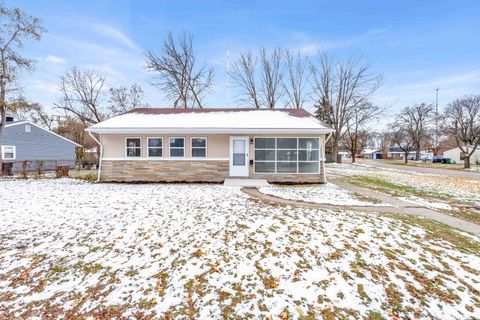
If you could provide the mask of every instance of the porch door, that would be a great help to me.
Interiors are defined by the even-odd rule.
[[[248,157],[249,137],[230,136],[230,145],[229,149],[230,155],[230,176],[239,177],[249,177],[249,155]]]

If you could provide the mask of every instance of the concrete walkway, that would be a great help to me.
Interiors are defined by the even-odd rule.
[[[480,225],[438,212],[434,210],[421,206],[416,206],[409,202],[403,201],[389,195],[360,187],[350,185],[342,182],[329,180],[329,182],[337,185],[342,188],[362,195],[370,198],[377,199],[392,206],[350,206],[323,204],[316,203],[299,200],[290,200],[262,193],[256,188],[243,188],[242,191],[252,197],[275,204],[279,204],[310,208],[333,209],[350,210],[368,212],[382,212],[386,213],[422,216],[458,229],[467,232],[480,236]]]
[[[373,160],[367,160],[363,159],[358,161],[360,164],[364,164],[369,166],[389,169],[402,170],[400,171],[414,172],[439,175],[456,177],[460,178],[469,179],[480,179],[480,172],[469,171],[465,171],[450,169],[436,168],[405,165],[391,164]]]

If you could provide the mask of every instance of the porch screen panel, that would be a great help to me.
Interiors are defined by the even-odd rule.
[[[255,166],[254,168],[256,173],[319,173],[320,149],[319,138],[299,138],[293,137],[283,138],[275,138],[256,138],[254,147],[255,151]]]

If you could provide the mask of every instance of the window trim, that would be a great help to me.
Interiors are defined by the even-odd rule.
[[[147,150],[146,157],[150,159],[163,159],[164,157],[164,141],[163,137],[157,137],[153,136],[151,137],[147,137]],[[149,140],[151,139],[161,139],[162,143],[162,147],[149,147]],[[161,157],[155,156],[149,156],[149,149],[161,149],[162,151],[162,155]]]
[[[11,161],[16,160],[16,146],[8,145],[2,145],[0,149],[1,154],[0,154],[2,161]],[[5,148],[13,148],[13,158],[5,158]]]
[[[253,158],[254,162],[253,169],[253,173],[262,175],[263,174],[271,175],[272,174],[303,174],[307,175],[314,174],[321,174],[321,162],[324,161],[323,152],[323,148],[322,141],[320,136],[311,136],[307,137],[297,136],[254,136],[253,153],[254,154]],[[297,146],[296,150],[297,154],[297,161],[296,159],[297,167],[296,172],[278,172],[277,165],[278,162],[284,162],[286,163],[291,161],[277,161],[277,150],[293,150],[295,149],[277,148],[277,138],[297,138]],[[318,150],[319,154],[319,158],[318,161],[301,161],[298,159],[300,150]],[[260,160],[260,161],[255,160],[255,150],[274,150],[275,156],[275,160],[265,161]],[[318,149],[313,149],[299,148],[299,139],[303,138],[313,138],[318,139]],[[255,164],[257,162],[275,162],[275,172],[257,172]],[[275,139],[275,148],[255,148],[257,138],[268,138]],[[299,163],[318,163],[318,172],[299,172]]]
[[[169,158],[177,159],[181,159],[185,158],[185,151],[186,147],[185,145],[186,141],[185,137],[178,137],[174,136],[176,137],[169,137]],[[171,145],[171,139],[183,139],[184,142],[183,145],[183,156],[172,156],[171,153],[172,148]],[[178,147],[173,147],[173,149],[182,149],[182,148]]]
[[[190,137],[190,154],[191,158],[196,158],[201,159],[208,158],[208,138],[204,136],[205,137],[199,137],[195,136],[197,137]],[[193,147],[192,140],[194,139],[205,139],[205,147],[197,147]],[[203,157],[194,157],[193,154],[193,150],[194,148],[197,149],[205,149],[205,156]]]
[[[124,148],[125,158],[130,159],[135,159],[142,158],[142,137],[125,137],[124,142]],[[140,152],[140,156],[128,156],[127,148],[128,149],[127,143],[127,139],[139,139],[140,141],[140,148],[139,146]],[[137,147],[131,147],[129,148],[133,148],[137,149]]]

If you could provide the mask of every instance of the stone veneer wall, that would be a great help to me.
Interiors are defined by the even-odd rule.
[[[154,161],[146,160],[102,160],[101,181],[122,182],[222,182],[229,177],[229,160],[186,160],[174,161],[170,160],[166,161],[158,160]],[[273,183],[320,183],[325,182],[322,174],[255,174],[253,171],[253,166],[250,166],[250,178],[261,178]]]
[[[115,161],[107,160],[103,160],[101,170],[101,181],[124,182],[223,182],[225,178],[228,178],[229,172],[229,160],[196,160],[164,161],[160,160],[156,161],[142,160],[119,160]]]

